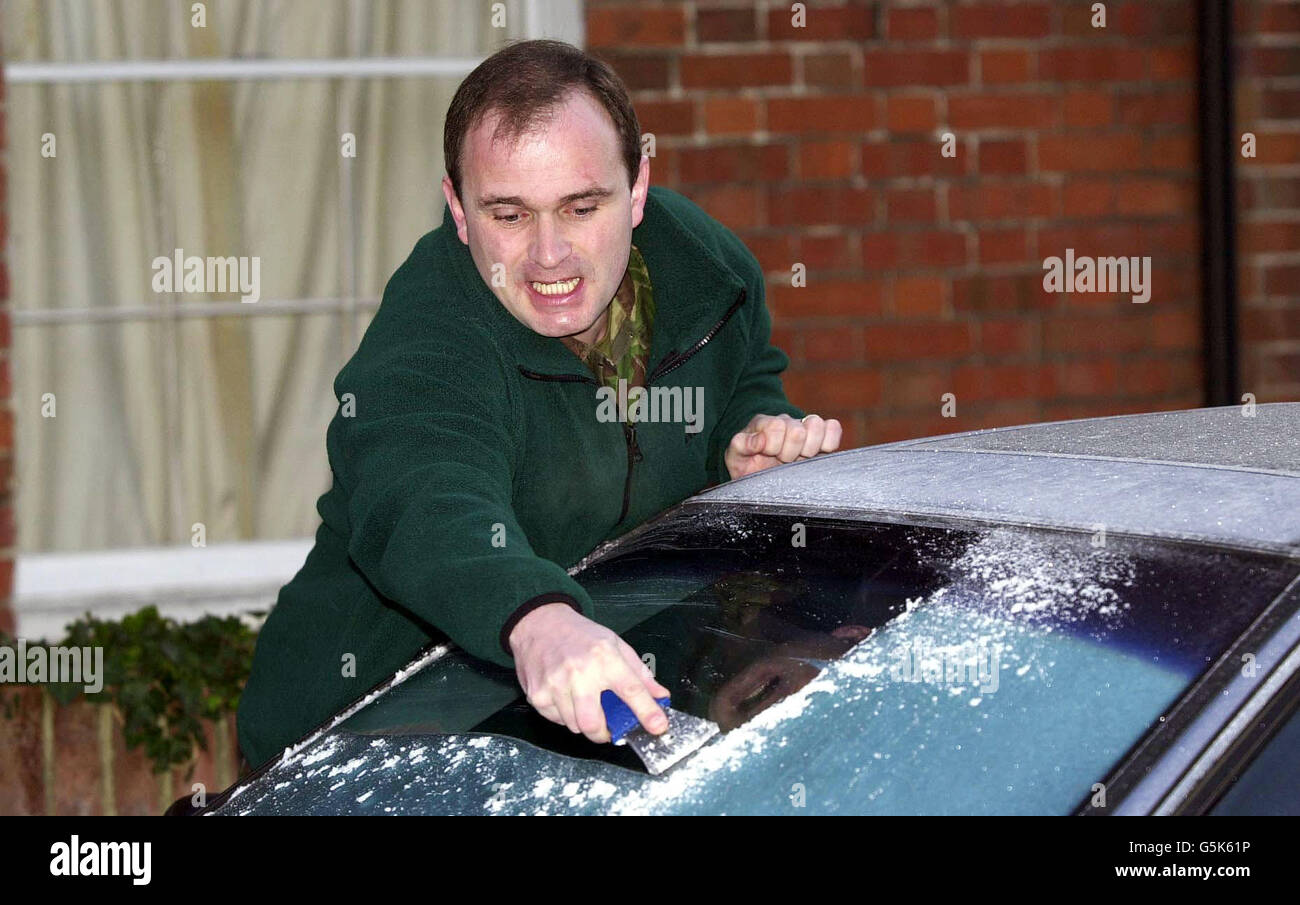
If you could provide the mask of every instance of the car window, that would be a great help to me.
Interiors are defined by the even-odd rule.
[[[769,812],[802,807],[814,812],[949,813],[1069,812],[1285,585],[1297,567],[1283,558],[1112,536],[1014,528],[848,522],[763,512],[684,512],[650,526],[620,551],[576,575],[592,596],[598,620],[620,632],[673,692],[673,706],[720,723],[724,735],[660,779],[647,776],[627,748],[593,744],[541,718],[523,700],[512,672],[454,651],[348,720],[324,745],[323,768],[356,762],[359,774],[316,790],[351,809],[359,788],[387,789],[368,798],[401,809],[542,811]],[[298,793],[318,775],[298,764],[291,786]],[[415,750],[440,768],[409,770]]]
[[[1296,709],[1285,721],[1275,735],[1264,746],[1209,812],[1216,816],[1263,816],[1300,815],[1300,709]]]

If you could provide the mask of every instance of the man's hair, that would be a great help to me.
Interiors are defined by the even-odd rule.
[[[547,39],[513,42],[479,64],[458,87],[447,113],[444,130],[444,163],[457,197],[461,199],[462,151],[466,135],[491,112],[500,115],[491,140],[514,142],[552,116],[573,90],[584,90],[606,109],[619,137],[623,159],[629,175],[629,188],[635,183],[640,164],[641,152],[639,123],[622,79],[605,63],[569,43]]]

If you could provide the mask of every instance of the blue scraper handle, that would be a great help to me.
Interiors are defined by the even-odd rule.
[[[601,694],[601,703],[611,738],[611,742],[616,743],[630,731],[640,725],[639,721],[628,705],[611,690],[604,690]],[[668,708],[671,698],[666,696],[655,700],[661,707]]]

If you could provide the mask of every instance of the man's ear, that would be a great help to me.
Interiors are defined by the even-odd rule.
[[[442,189],[454,221],[455,221],[458,236],[463,243],[468,245],[467,220],[462,206],[456,194],[449,176],[445,175],[442,180]]]
[[[642,154],[637,179],[633,185],[631,193],[632,221],[632,227],[635,228],[642,222],[644,214],[644,206],[647,198],[650,181],[649,160],[648,155]]]

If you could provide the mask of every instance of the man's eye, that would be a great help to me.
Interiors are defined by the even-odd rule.
[[[581,217],[587,216],[599,208],[596,206],[589,206],[591,207],[578,208],[574,210],[575,214]]]
[[[520,216],[519,214],[510,214],[503,216],[499,215],[495,215],[494,219],[499,222],[513,223],[517,221],[509,219],[507,219],[512,217],[516,218]]]

